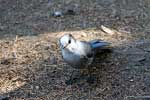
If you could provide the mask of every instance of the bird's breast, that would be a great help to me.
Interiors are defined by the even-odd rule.
[[[71,52],[67,50],[62,50],[62,56],[65,61],[70,65],[75,68],[77,68],[81,69],[86,67],[87,62],[88,62],[86,58],[84,58],[77,54]]]

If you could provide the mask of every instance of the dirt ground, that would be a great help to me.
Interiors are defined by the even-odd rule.
[[[150,28],[150,0],[0,0],[0,100],[77,100],[150,100]],[[65,82],[69,77],[72,71],[76,70],[76,74],[80,74],[79,70],[74,69],[63,61],[58,44],[58,37],[68,33],[73,34],[77,39],[84,40],[101,39],[112,43],[110,48],[113,52],[110,54],[106,54],[105,57],[98,56],[92,66],[92,75],[96,78],[93,84],[88,83],[85,76],[77,80],[71,85],[67,85]],[[58,11],[67,12],[68,9],[75,10],[75,15],[65,15],[61,17],[56,17],[52,16],[52,12]]]

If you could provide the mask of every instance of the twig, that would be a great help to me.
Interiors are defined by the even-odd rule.
[[[150,99],[150,96],[128,96],[125,98],[129,98],[140,99]]]

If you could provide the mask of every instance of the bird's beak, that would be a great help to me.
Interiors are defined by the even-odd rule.
[[[69,44],[65,44],[67,45],[62,46],[64,50]]]
[[[59,38],[58,44],[59,44],[61,49],[67,48],[66,47],[66,45],[62,45],[60,41],[60,40]]]

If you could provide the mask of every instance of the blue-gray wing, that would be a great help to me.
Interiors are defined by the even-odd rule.
[[[108,46],[112,43],[106,42],[102,40],[96,39],[98,40],[93,40],[88,42],[91,44],[91,45],[93,49],[98,49],[102,48],[106,46]]]

